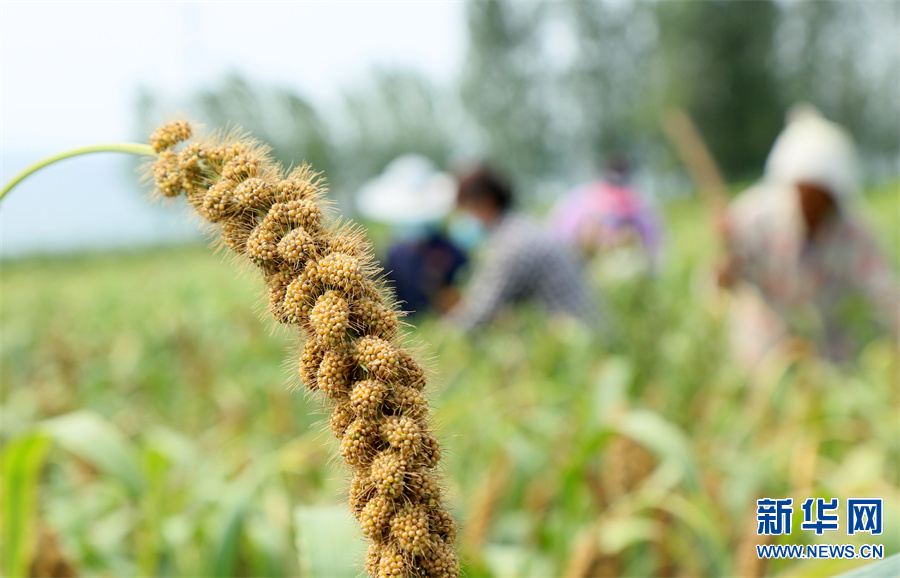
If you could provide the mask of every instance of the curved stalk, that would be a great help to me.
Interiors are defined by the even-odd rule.
[[[67,150],[44,158],[28,166],[17,174],[0,189],[0,201],[20,182],[33,173],[49,165],[64,159],[85,154],[104,152],[115,152],[128,153],[143,156],[158,156],[150,145],[135,143],[110,143],[86,146]]]

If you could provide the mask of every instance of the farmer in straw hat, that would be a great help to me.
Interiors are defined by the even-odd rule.
[[[458,300],[458,291],[454,285],[456,278],[467,261],[466,253],[445,233],[444,224],[455,203],[455,182],[449,174],[438,172],[430,159],[417,155],[405,155],[396,159],[387,166],[382,174],[365,184],[356,194],[357,206],[361,214],[374,221],[390,225],[392,229],[392,243],[388,251],[386,261],[387,276],[404,310],[412,315],[434,310],[445,313]]]
[[[776,140],[766,163],[763,181],[741,194],[732,203],[723,224],[728,256],[719,272],[719,284],[735,289],[731,315],[732,339],[739,361],[751,367],[776,346],[796,337],[815,346],[819,355],[838,362],[849,358],[857,346],[851,334],[850,312],[861,302],[876,310],[875,317],[897,336],[900,323],[900,303],[897,280],[868,232],[852,213],[851,202],[860,189],[856,153],[852,139],[842,127],[821,117],[813,107],[803,106],[789,113],[787,126]]]

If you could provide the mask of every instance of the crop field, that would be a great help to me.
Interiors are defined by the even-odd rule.
[[[459,335],[438,319],[422,319],[409,332],[429,364],[429,391],[444,448],[447,494],[460,527],[460,556],[467,576],[829,576],[859,566],[864,560],[757,560],[755,500],[792,496],[796,510],[806,497],[879,497],[884,499],[884,533],[879,537],[797,531],[775,543],[881,543],[887,556],[900,550],[900,362],[896,343],[883,336],[870,340],[855,362],[843,368],[818,361],[800,348],[771,357],[749,378],[731,360],[724,326],[726,299],[710,283],[716,248],[701,204],[690,199],[667,204],[668,237],[665,269],[656,279],[594,280],[617,331],[608,341],[597,341],[575,326],[552,324],[534,312],[504,319],[476,338]],[[180,576],[360,576],[365,545],[342,501],[347,483],[320,402],[291,388],[297,353],[289,334],[263,318],[263,282],[202,245],[135,252],[15,260],[3,263],[0,355],[2,472],[3,575]],[[895,265],[900,264],[900,192],[893,182],[868,193],[863,213]]]

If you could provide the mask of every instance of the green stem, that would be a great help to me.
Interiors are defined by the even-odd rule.
[[[30,165],[21,171],[5,184],[0,192],[0,201],[20,182],[33,173],[51,164],[64,159],[85,154],[104,152],[117,152],[128,153],[143,156],[158,156],[150,145],[133,143],[111,143],[80,147],[55,154],[40,160]]]

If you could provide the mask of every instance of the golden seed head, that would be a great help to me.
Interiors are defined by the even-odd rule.
[[[418,507],[408,507],[394,517],[391,521],[391,535],[402,550],[410,554],[417,555],[423,555],[430,545],[430,534],[427,514]]]
[[[379,378],[388,381],[397,375],[400,365],[400,358],[396,349],[390,342],[371,336],[366,336],[356,342],[356,354],[358,363],[365,369]]]
[[[428,556],[423,559],[424,569],[429,577],[442,578],[458,578],[460,574],[460,569],[458,560],[456,554],[452,545],[440,540],[431,544],[432,549]]]
[[[234,251],[242,254],[247,251],[247,244],[253,228],[248,224],[238,220],[226,220],[221,224],[220,233],[220,237],[225,246]]]
[[[408,466],[407,461],[392,451],[381,451],[374,459],[371,465],[370,472],[372,480],[380,494],[386,496],[393,498],[397,497],[402,493],[404,486],[404,482]]]
[[[408,560],[392,545],[389,545],[384,547],[381,553],[381,558],[379,562],[379,569],[378,578],[387,578],[400,577],[405,578],[415,576],[415,572]]]
[[[362,329],[362,333],[377,336],[388,341],[396,335],[399,325],[397,313],[383,304],[380,300],[371,298],[364,298],[356,302],[354,312]]]
[[[379,565],[382,554],[382,550],[383,548],[381,544],[377,542],[370,542],[366,552],[365,567],[367,576],[372,577],[376,577],[379,572]]]
[[[347,428],[341,441],[340,452],[347,464],[354,466],[364,466],[370,463],[375,457],[377,451],[378,437],[377,426],[366,420],[356,418]]]
[[[325,352],[319,343],[315,340],[309,339],[305,344],[301,352],[298,365],[299,375],[308,389],[315,390],[318,386],[318,372]]]
[[[196,168],[198,171],[201,167],[201,163],[208,160],[207,151],[200,143],[195,142],[186,144],[179,154],[179,161],[182,166],[188,168]]]
[[[236,183],[228,179],[222,179],[211,186],[203,197],[201,212],[206,219],[211,222],[219,222],[227,218],[238,210],[239,208],[234,201],[234,191]]]
[[[202,193],[206,187],[205,180],[202,175],[203,168],[201,163],[205,158],[205,152],[199,143],[192,143],[185,146],[178,154],[178,162],[182,172],[182,184],[188,193]]]
[[[356,417],[350,405],[346,403],[341,403],[335,407],[330,418],[330,426],[334,435],[338,438],[343,438],[344,435],[347,429]]]
[[[244,153],[239,153],[226,161],[221,172],[223,178],[227,178],[238,182],[257,177],[259,175],[261,166],[261,160]]]
[[[209,146],[205,148],[205,157],[208,163],[209,163],[215,167],[220,168],[226,156],[225,149],[227,147],[221,146]]]
[[[370,538],[374,539],[383,537],[389,527],[394,511],[394,506],[393,502],[384,496],[376,496],[367,503],[360,514],[359,519],[360,526],[363,534]]]
[[[398,451],[402,456],[409,458],[416,454],[421,442],[422,435],[418,425],[412,418],[405,416],[388,416],[382,425],[382,435],[387,440],[391,447]]]
[[[169,197],[175,197],[183,193],[181,168],[178,162],[178,156],[174,151],[166,150],[162,150],[159,154],[153,165],[153,170],[154,182],[156,187],[162,195]]]
[[[249,152],[249,148],[244,142],[234,142],[220,147],[220,158],[223,160],[227,160],[245,154]]]
[[[353,387],[350,397],[351,407],[356,414],[362,418],[372,418],[376,416],[388,393],[388,386],[382,382],[370,379],[356,382]]]
[[[277,272],[267,276],[266,281],[268,286],[269,300],[269,311],[278,322],[287,322],[288,320],[283,309],[284,301],[288,285],[293,281],[292,277],[288,274],[284,272]]]
[[[189,203],[200,211],[206,192],[206,186],[205,181],[196,170],[180,167],[180,186],[181,192],[185,194]]]
[[[255,263],[260,265],[273,261],[278,257],[277,246],[280,239],[275,232],[260,225],[255,228],[250,235],[247,244],[247,256]]]
[[[241,182],[241,179],[234,176],[226,176],[223,170],[223,177],[228,178],[239,183],[235,189],[234,194],[234,201],[242,207],[249,209],[256,209],[265,207],[271,204],[273,200],[273,186],[266,180],[259,178],[249,178]]]
[[[404,381],[408,386],[421,391],[425,387],[426,381],[426,373],[423,367],[406,351],[400,351],[400,364],[403,370],[404,377]]]
[[[309,277],[305,274],[300,274],[287,287],[283,308],[284,313],[292,323],[302,323],[307,320],[316,296],[319,290],[317,286],[310,281]]]
[[[325,343],[334,344],[344,339],[350,326],[350,309],[346,300],[341,297],[340,293],[330,290],[319,297],[309,313],[309,320],[317,338]]]
[[[325,353],[321,360],[318,371],[317,380],[320,389],[330,398],[338,401],[346,400],[349,394],[354,365],[352,357],[335,348],[329,348]]]
[[[279,199],[284,201],[299,200],[304,200],[308,199],[315,193],[316,187],[310,181],[296,178],[289,178],[279,181],[276,186]]]
[[[315,248],[315,242],[312,236],[306,232],[304,228],[295,228],[282,238],[279,242],[277,246],[278,251],[282,259],[286,262],[297,267],[302,267],[310,254]]]
[[[150,141],[158,156],[150,170],[157,187],[163,196],[186,195],[189,203],[208,221],[219,224],[223,244],[261,266],[267,285],[270,311],[279,322],[295,323],[309,336],[298,358],[299,375],[309,389],[320,390],[334,402],[329,426],[340,441],[340,453],[355,475],[349,488],[349,506],[372,543],[367,554],[366,569],[372,576],[439,576],[458,578],[459,568],[452,546],[456,533],[454,520],[442,504],[440,489],[430,471],[440,460],[440,447],[428,427],[427,405],[421,391],[425,384],[425,372],[412,356],[391,343],[399,331],[398,313],[383,302],[370,247],[358,228],[327,223],[320,207],[317,175],[305,166],[287,176],[268,158],[265,147],[244,138],[214,146],[202,138],[177,147],[192,136],[190,126],[181,120],[157,129]]]
[[[362,273],[359,260],[343,253],[330,253],[316,263],[314,267],[307,266],[307,273],[314,279],[332,287],[341,289],[348,293],[352,293],[362,288]]]
[[[422,392],[417,389],[410,387],[399,386],[394,388],[391,392],[388,402],[390,406],[396,409],[397,413],[409,416],[415,419],[421,419],[427,412],[427,402]]]
[[[421,471],[407,477],[406,484],[406,488],[404,493],[404,497],[409,503],[418,504],[430,508],[440,508],[441,490],[429,472],[425,471]]]
[[[330,252],[341,253],[355,257],[361,256],[364,252],[360,238],[356,235],[335,235],[328,240],[328,247]]]
[[[441,457],[441,452],[438,440],[429,432],[424,432],[421,438],[421,443],[415,456],[416,463],[427,469],[431,469],[435,467],[439,464]]]
[[[150,144],[155,152],[160,153],[173,147],[180,142],[187,140],[192,136],[192,129],[187,121],[179,120],[169,122],[156,129],[151,135],[149,140]]]
[[[447,510],[442,507],[436,507],[430,511],[432,515],[431,519],[433,532],[440,538],[449,542],[455,541],[457,534],[457,527],[455,519]]]
[[[350,509],[358,516],[364,507],[375,495],[375,487],[371,480],[370,476],[357,474],[352,478],[348,493]]]
[[[322,216],[321,212],[313,202],[305,200],[293,200],[286,202],[279,202],[272,205],[267,212],[264,222],[269,228],[281,228],[287,230],[297,226],[302,227],[309,231],[315,231],[319,226]]]

